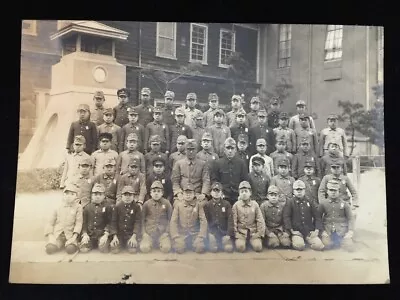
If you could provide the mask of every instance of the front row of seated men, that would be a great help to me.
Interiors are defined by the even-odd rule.
[[[118,253],[125,248],[129,253],[146,252],[158,247],[164,254],[172,250],[181,254],[186,250],[192,250],[198,253],[207,251],[244,252],[248,247],[258,252],[262,251],[263,245],[268,248],[282,247],[303,250],[307,245],[314,250],[323,250],[341,246],[350,252],[354,249],[352,240],[354,221],[350,204],[339,197],[339,182],[331,179],[327,184],[327,199],[319,204],[305,196],[305,183],[298,180],[293,183],[293,196],[282,202],[278,188],[272,184],[268,189],[268,199],[260,205],[252,199],[252,191],[249,182],[243,180],[239,186],[239,199],[232,205],[223,197],[221,184],[217,182],[212,184],[211,199],[207,201],[197,201],[192,184],[188,184],[183,191],[183,197],[173,204],[163,197],[163,185],[159,180],[152,183],[150,193],[151,197],[142,206],[135,202],[133,187],[129,185],[123,186],[121,199],[114,205],[106,201],[105,186],[99,182],[92,187],[90,203],[83,208],[77,200],[78,187],[68,184],[64,190],[62,203],[53,213],[44,233],[47,239],[46,252],[50,254],[65,248],[66,253],[87,252],[96,247],[102,252]]]

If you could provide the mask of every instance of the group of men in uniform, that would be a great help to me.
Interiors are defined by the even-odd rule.
[[[65,246],[68,252],[87,251],[94,247],[104,251],[119,252],[122,246],[133,252],[149,252],[155,246],[165,253],[173,249],[180,254],[189,248],[197,252],[224,250],[230,252],[235,250],[243,252],[248,246],[259,252],[264,247],[292,247],[301,251],[308,243],[312,249],[320,250],[341,244],[351,250],[355,211],[358,206],[357,192],[346,175],[347,144],[344,131],[337,127],[337,115],[328,116],[328,127],[322,130],[318,139],[313,118],[306,113],[304,100],[296,103],[298,114],[289,119],[288,114],[279,110],[279,99],[272,99],[270,113],[261,107],[259,97],[250,98],[250,113],[243,110],[243,98],[235,94],[231,100],[232,110],[226,114],[219,106],[218,94],[209,94],[209,109],[204,113],[196,108],[197,98],[196,93],[187,93],[186,107],[174,108],[174,92],[166,91],[164,107],[155,107],[150,104],[151,90],[145,87],[141,91],[141,104],[134,107],[128,105],[130,94],[128,89],[117,90],[119,104],[113,108],[104,108],[105,97],[101,91],[94,94],[94,110],[85,105],[78,106],[79,120],[71,124],[66,148],[68,152],[60,185],[64,190],[64,204],[54,212],[46,229],[47,253],[52,253]]]

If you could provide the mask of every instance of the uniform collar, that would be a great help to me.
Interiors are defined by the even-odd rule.
[[[161,122],[153,121],[153,124],[156,125],[163,125],[163,123]]]
[[[99,107],[95,106],[95,110],[104,110],[104,106],[103,105]]]
[[[82,120],[84,121],[80,120],[79,121],[78,120],[79,124],[86,125],[89,123],[89,120]]]
[[[242,201],[242,205],[243,207],[246,206],[251,207],[251,200],[246,203],[244,200],[240,200]]]
[[[339,199],[340,201],[339,197],[335,199],[329,199],[329,203],[339,203]]]
[[[137,122],[133,124],[130,122],[129,121],[129,126],[132,128],[137,127],[138,122]]]
[[[114,179],[115,175],[116,174],[108,175],[105,173],[103,173],[103,178],[106,179]]]
[[[221,199],[215,200],[216,199],[212,199],[212,202],[214,206],[217,205],[219,205],[219,207],[222,203]]]
[[[120,102],[118,105],[119,108],[123,108],[127,107],[127,104],[125,103]]]
[[[109,127],[113,127],[114,124],[112,123],[108,123],[104,122],[104,124],[103,122],[104,126]]]
[[[277,207],[278,209],[279,205],[279,202],[275,203],[277,204],[272,204],[272,203],[268,201],[267,204],[268,207]]]
[[[185,207],[190,206],[195,207],[196,205],[196,201],[189,202],[185,201],[184,200],[184,205]]]
[[[73,153],[73,156],[83,156],[83,152],[85,151],[82,151],[78,153],[76,152]]]
[[[90,179],[90,176],[89,175],[83,176],[81,173],[79,176],[80,179]]]
[[[337,128],[332,129],[331,127],[327,127],[329,128],[329,131],[337,131]]]

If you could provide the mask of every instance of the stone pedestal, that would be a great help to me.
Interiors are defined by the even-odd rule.
[[[62,57],[60,62],[52,67],[52,84],[50,94],[50,99],[45,111],[29,144],[26,149],[22,154],[18,163],[18,170],[38,168],[44,168],[59,167],[65,158],[67,137],[71,122],[78,120],[78,115],[76,110],[79,104],[88,104],[93,109],[93,95],[96,90],[103,90],[106,99],[104,107],[114,107],[117,103],[117,98],[116,93],[118,89],[126,86],[126,67],[118,63],[114,57],[110,56],[81,52],[75,52]]]

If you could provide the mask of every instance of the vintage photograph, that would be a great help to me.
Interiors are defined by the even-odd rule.
[[[309,24],[200,23],[73,20],[22,20],[21,29],[20,112],[19,149],[9,282],[45,284],[240,284],[385,284],[390,283],[387,240],[385,173],[383,64],[384,28],[377,26]]]

